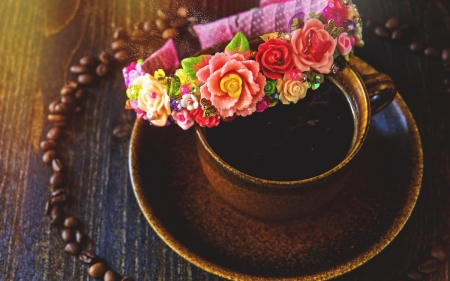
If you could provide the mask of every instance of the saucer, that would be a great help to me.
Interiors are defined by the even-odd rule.
[[[157,234],[178,254],[197,266],[216,275],[233,280],[327,280],[345,273],[363,264],[387,246],[402,228],[410,215],[418,197],[421,183],[423,159],[419,134],[413,118],[402,97],[398,94],[392,104],[372,118],[368,136],[355,161],[359,171],[355,171],[351,181],[329,204],[316,211],[296,220],[274,221],[257,219],[241,213],[229,206],[207,188],[208,182],[201,169],[195,145],[195,130],[183,131],[176,126],[161,128],[152,127],[146,122],[135,122],[130,149],[130,171],[136,197],[143,213]]]

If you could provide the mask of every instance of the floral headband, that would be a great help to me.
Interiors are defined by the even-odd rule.
[[[265,41],[255,51],[251,51],[248,39],[241,33],[237,33],[222,53],[188,58],[181,61],[181,68],[177,69],[173,75],[167,75],[161,68],[152,75],[142,70],[142,59],[132,63],[123,70],[128,99],[125,108],[135,110],[138,119],[148,120],[153,126],[167,126],[172,122],[186,130],[196,123],[202,127],[215,127],[222,121],[231,121],[238,116],[244,117],[276,105],[279,101],[283,104],[295,103],[304,98],[308,89],[317,89],[324,80],[324,74],[335,73],[344,69],[354,46],[363,46],[362,33],[362,24],[357,8],[350,0],[330,0],[321,13],[310,13],[306,19],[302,12],[293,16],[289,23],[288,32],[277,32],[260,36]]]

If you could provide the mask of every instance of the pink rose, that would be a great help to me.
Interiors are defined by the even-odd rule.
[[[173,111],[171,115],[179,126],[184,130],[186,130],[190,128],[194,124],[194,120],[190,114],[188,110],[184,109],[180,110],[182,111]]]
[[[342,4],[342,0],[329,0],[329,2],[327,6],[323,9],[322,13],[327,23],[330,20],[334,20],[337,27],[342,27],[346,26],[346,21],[348,17],[349,12],[346,6]]]
[[[339,52],[343,55],[347,55],[351,52],[352,48],[352,41],[351,39],[346,32],[342,32],[337,38],[337,48]]]
[[[212,105],[216,108],[221,116],[226,117],[235,115],[245,116],[249,115],[256,111],[256,105],[264,96],[264,88],[266,83],[266,79],[259,71],[259,63],[249,59],[243,55],[238,53],[233,54],[217,53],[209,59],[208,64],[197,71],[197,78],[199,82],[203,84],[200,89],[201,97],[211,101]]]
[[[294,61],[297,68],[304,72],[313,69],[324,74],[329,74],[333,60],[333,54],[336,47],[336,40],[334,40],[324,28],[324,26],[320,20],[316,19],[309,19],[304,24],[303,28],[295,30],[292,35],[291,42],[293,46],[294,54]]]
[[[265,111],[269,106],[270,104],[270,100],[266,95],[262,100],[257,103],[256,108],[256,112],[261,112]]]

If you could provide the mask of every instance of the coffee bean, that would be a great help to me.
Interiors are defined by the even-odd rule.
[[[48,110],[49,108],[50,113],[54,113],[55,112],[55,108],[58,103],[60,103],[60,101],[58,100],[54,100],[56,101],[52,101],[49,105]]]
[[[112,63],[114,59],[112,55],[108,52],[106,51],[102,51],[99,55],[99,60],[103,63],[108,64]]]
[[[81,261],[86,264],[91,264],[96,263],[99,259],[99,257],[93,251],[89,250],[84,250],[80,253],[79,257],[80,261]]]
[[[169,28],[165,30],[164,30],[162,34],[162,37],[167,40],[173,38],[177,37],[179,34],[179,30],[175,28]]]
[[[168,24],[166,20],[160,19],[156,19],[155,22],[156,27],[161,31],[165,30],[168,26]]]
[[[67,217],[64,222],[64,226],[67,228],[75,228],[79,226],[80,224],[79,220],[78,219],[78,218],[71,216],[73,217]]]
[[[181,27],[187,24],[189,22],[184,18],[177,18],[175,19],[171,21],[170,21],[169,25],[172,27],[177,28]]]
[[[64,135],[63,131],[59,128],[57,127],[53,127],[48,131],[47,136],[48,139],[51,140],[57,141],[62,139]]]
[[[83,108],[81,107],[75,107],[73,111],[73,113],[78,113],[82,112]]]
[[[384,27],[380,26],[377,26],[374,31],[375,35],[381,38],[388,38],[390,35],[389,31]]]
[[[122,281],[133,281],[133,280],[130,276],[126,276],[122,279],[120,280]]]
[[[113,37],[115,40],[122,39],[127,39],[128,37],[128,35],[126,29],[122,28],[118,28],[118,30],[117,28],[113,36]]]
[[[103,281],[104,280],[105,281],[118,281],[119,279],[119,277],[117,273],[112,270],[109,270],[105,273]]]
[[[449,95],[450,94],[450,87],[446,89],[446,91]]]
[[[162,9],[158,9],[157,12],[157,16],[161,19],[166,20],[173,16],[167,11]]]
[[[80,62],[80,64],[92,67],[96,66],[97,62],[96,58],[92,56],[85,56],[81,58],[79,62]]]
[[[397,41],[402,41],[404,38],[404,34],[403,30],[399,29],[395,29],[391,35],[392,40]]]
[[[440,51],[436,48],[434,47],[426,47],[424,51],[424,55],[428,57],[436,57],[440,55]]]
[[[107,269],[105,264],[101,262],[97,262],[99,263],[96,263],[91,266],[90,267],[88,271],[89,275],[93,277],[94,278],[99,278],[103,277]]]
[[[444,71],[449,72],[450,72],[450,61],[445,61],[443,67],[444,65]]]
[[[433,272],[436,271],[437,267],[437,263],[438,261],[436,258],[430,257],[422,261],[418,264],[418,269],[421,273],[428,274]]]
[[[141,43],[145,42],[146,33],[142,30],[133,30],[131,34],[131,39],[132,41],[137,43]]]
[[[63,221],[64,219],[64,213],[61,207],[57,205],[54,205],[51,210],[51,214],[50,215],[51,219],[50,224],[56,226],[56,225],[60,225]]]
[[[447,256],[445,251],[442,245],[436,245],[430,249],[430,256],[437,259],[440,262],[444,262]]]
[[[54,109],[54,113],[59,114],[63,114],[63,115],[71,113],[70,112],[70,107],[65,104],[61,102],[57,104]]]
[[[442,241],[445,242],[450,239],[450,229],[447,229],[442,236]]]
[[[70,107],[74,106],[77,102],[76,98],[74,96],[70,95],[64,95],[66,96],[61,96],[61,103],[65,104],[66,106]],[[81,74],[84,75],[86,74]]]
[[[76,241],[75,240],[75,234],[73,230],[71,229],[63,229],[61,233],[62,238],[64,242],[68,243]]]
[[[50,178],[50,184],[55,188],[62,186],[66,181],[66,179],[65,175],[61,172],[55,172]]]
[[[127,125],[117,125],[113,130],[113,134],[118,140],[122,140],[122,141],[126,140],[130,137],[131,133],[131,127]]]
[[[66,201],[68,195],[66,190],[61,188],[62,189],[58,189],[52,192],[51,199],[52,202],[55,203],[60,203]]]
[[[406,275],[409,279],[416,281],[419,281],[423,279],[421,278],[423,278],[421,273],[415,270],[411,270],[407,272]]]
[[[189,12],[188,8],[184,7],[179,7],[177,10],[177,15],[180,17],[184,18],[188,17],[189,13]]]
[[[67,117],[65,115],[57,114],[49,114],[47,117],[50,122],[57,122],[55,123],[61,122],[65,122],[67,121]]]
[[[68,87],[69,86],[64,86],[60,91],[61,96],[70,95],[74,94],[76,90],[76,88]]]
[[[449,86],[450,84],[450,79],[448,76],[446,79],[445,77],[443,81],[445,86]]]
[[[410,44],[410,50],[413,52],[418,53],[423,51],[424,49],[424,44],[418,41],[416,41]]]
[[[78,99],[81,100],[87,97],[86,96],[87,91],[85,89],[81,88],[77,90],[74,96]]]
[[[45,151],[52,150],[55,148],[56,148],[57,144],[55,141],[51,140],[45,140],[40,143],[40,146],[41,150]],[[55,153],[56,155],[56,152]]]
[[[50,165],[52,162],[57,156],[57,154],[55,150],[51,149],[47,151],[46,151],[43,156],[42,159],[43,163]]]
[[[450,48],[446,48],[442,50],[441,57],[442,61],[446,61],[450,60]]]
[[[400,23],[399,19],[395,17],[391,17],[385,24],[385,26],[387,29],[391,29],[391,30],[395,29],[399,27]]]
[[[155,26],[153,22],[149,21],[145,21],[147,22],[144,22],[143,26],[143,30],[147,31],[147,32],[153,29],[154,29]]]
[[[91,68],[89,66],[85,65],[72,65],[69,70],[71,70],[69,71],[76,74],[80,74],[87,73],[91,71]]]
[[[161,37],[161,34],[159,30],[151,30],[150,32],[150,36],[153,37]]]
[[[50,200],[49,199],[46,203],[45,208],[45,214],[49,216],[51,213],[52,208],[53,206]]]
[[[114,55],[115,59],[120,63],[123,63],[127,61],[129,56],[128,52],[124,50],[121,50],[117,52]]]
[[[139,22],[135,22],[133,26],[135,30],[143,30],[144,28],[144,22],[140,21]]]
[[[81,244],[84,242],[85,238],[85,236],[81,230],[76,230],[75,234],[76,238],[76,241]]]
[[[69,242],[71,243],[66,244],[65,249],[65,251],[71,255],[78,255],[80,251],[80,245],[78,243],[74,242]]]
[[[114,41],[111,43],[111,48],[116,51],[124,49],[126,49],[127,43],[125,40],[121,39]]]
[[[96,71],[97,76],[102,77],[106,75],[109,71],[109,68],[107,64],[102,63],[97,66]]]
[[[55,172],[59,172],[61,171],[63,167],[62,164],[59,159],[56,158],[52,160],[52,167]]]
[[[95,81],[95,77],[94,74],[88,73],[86,74],[82,74],[78,75],[77,81],[81,84],[85,85],[89,85],[93,83]]]

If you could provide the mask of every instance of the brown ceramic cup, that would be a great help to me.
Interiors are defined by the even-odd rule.
[[[327,78],[340,90],[351,108],[354,125],[354,133],[350,149],[344,159],[333,168],[314,177],[289,181],[283,181],[269,180],[252,176],[235,169],[218,156],[209,144],[203,128],[196,126],[198,156],[204,172],[210,184],[208,186],[230,205],[247,214],[264,219],[292,219],[322,207],[336,195],[351,177],[352,167],[351,163],[360,149],[368,132],[371,115],[383,109],[393,100],[396,94],[392,79],[387,75],[376,72],[364,62],[356,57],[352,57],[348,66],[345,70]]]

